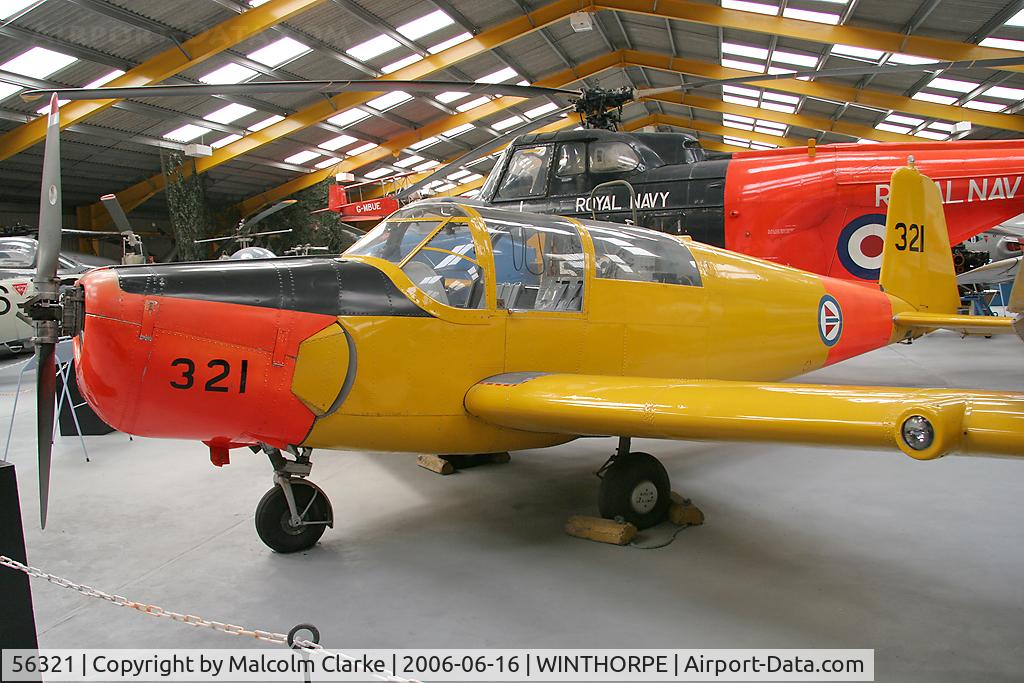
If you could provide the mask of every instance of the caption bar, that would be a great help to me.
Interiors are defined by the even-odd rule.
[[[684,650],[349,650],[343,653],[324,650],[250,649],[227,650],[169,649],[46,649],[2,651],[2,680],[7,681],[128,681],[212,682],[223,681],[508,681],[874,681],[874,649]]]

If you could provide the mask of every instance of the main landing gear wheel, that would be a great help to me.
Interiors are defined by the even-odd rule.
[[[292,447],[287,450],[295,456],[295,460],[288,460],[278,449],[263,445],[262,449],[269,457],[275,469],[275,486],[266,493],[258,504],[255,515],[255,525],[260,539],[273,550],[280,553],[293,553],[313,547],[319,540],[328,526],[333,527],[333,512],[331,504],[325,493],[319,487],[303,478],[311,472],[310,449],[305,448],[300,452]]]
[[[669,475],[659,460],[648,453],[623,451],[621,447],[619,453],[602,469],[598,500],[600,516],[611,519],[621,518],[642,530],[658,524],[666,518],[671,501],[671,491]],[[628,440],[624,448],[628,449]]]

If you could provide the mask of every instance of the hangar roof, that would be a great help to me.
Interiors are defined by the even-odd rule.
[[[921,71],[706,87],[627,105],[625,126],[653,125],[690,131],[709,147],[723,151],[832,142],[1020,137],[1024,124],[1016,114],[1024,107],[1024,65],[999,69],[928,69],[937,60],[1024,56],[1024,0],[659,0],[320,0],[7,0],[0,11],[0,207],[36,205],[42,149],[36,117],[42,102],[25,103],[17,94],[29,87],[96,85],[133,77],[132,84],[222,82],[277,79],[421,78],[538,84],[577,87],[666,86],[697,79],[860,65],[918,64]],[[398,93],[325,96],[306,94],[123,100],[87,111],[72,103],[61,108],[70,124],[63,134],[64,199],[69,208],[94,205],[102,194],[115,191],[136,215],[165,215],[160,187],[160,148],[182,149],[190,141],[214,146],[214,157],[198,160],[211,200],[253,208],[347,169],[366,180],[429,168],[557,108],[547,99],[482,98],[455,92],[432,97],[412,97]],[[470,188],[492,163],[489,159],[469,167],[435,190]],[[592,30],[575,31],[569,17],[582,6],[590,11]]]

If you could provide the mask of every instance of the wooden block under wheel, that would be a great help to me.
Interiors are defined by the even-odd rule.
[[[567,521],[565,529],[569,535],[590,540],[617,545],[626,545],[632,541],[637,532],[637,528],[632,524],[595,517],[579,515],[572,515]]]

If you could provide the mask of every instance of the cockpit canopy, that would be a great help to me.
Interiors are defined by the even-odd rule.
[[[345,252],[347,256],[379,258],[397,265],[412,282],[430,298],[446,306],[465,309],[487,308],[487,282],[494,281],[496,308],[512,310],[582,311],[588,267],[595,278],[687,286],[701,286],[700,272],[692,254],[682,240],[659,232],[619,224],[566,219],[561,217],[458,204],[449,200],[430,200],[412,204],[391,215]]]

